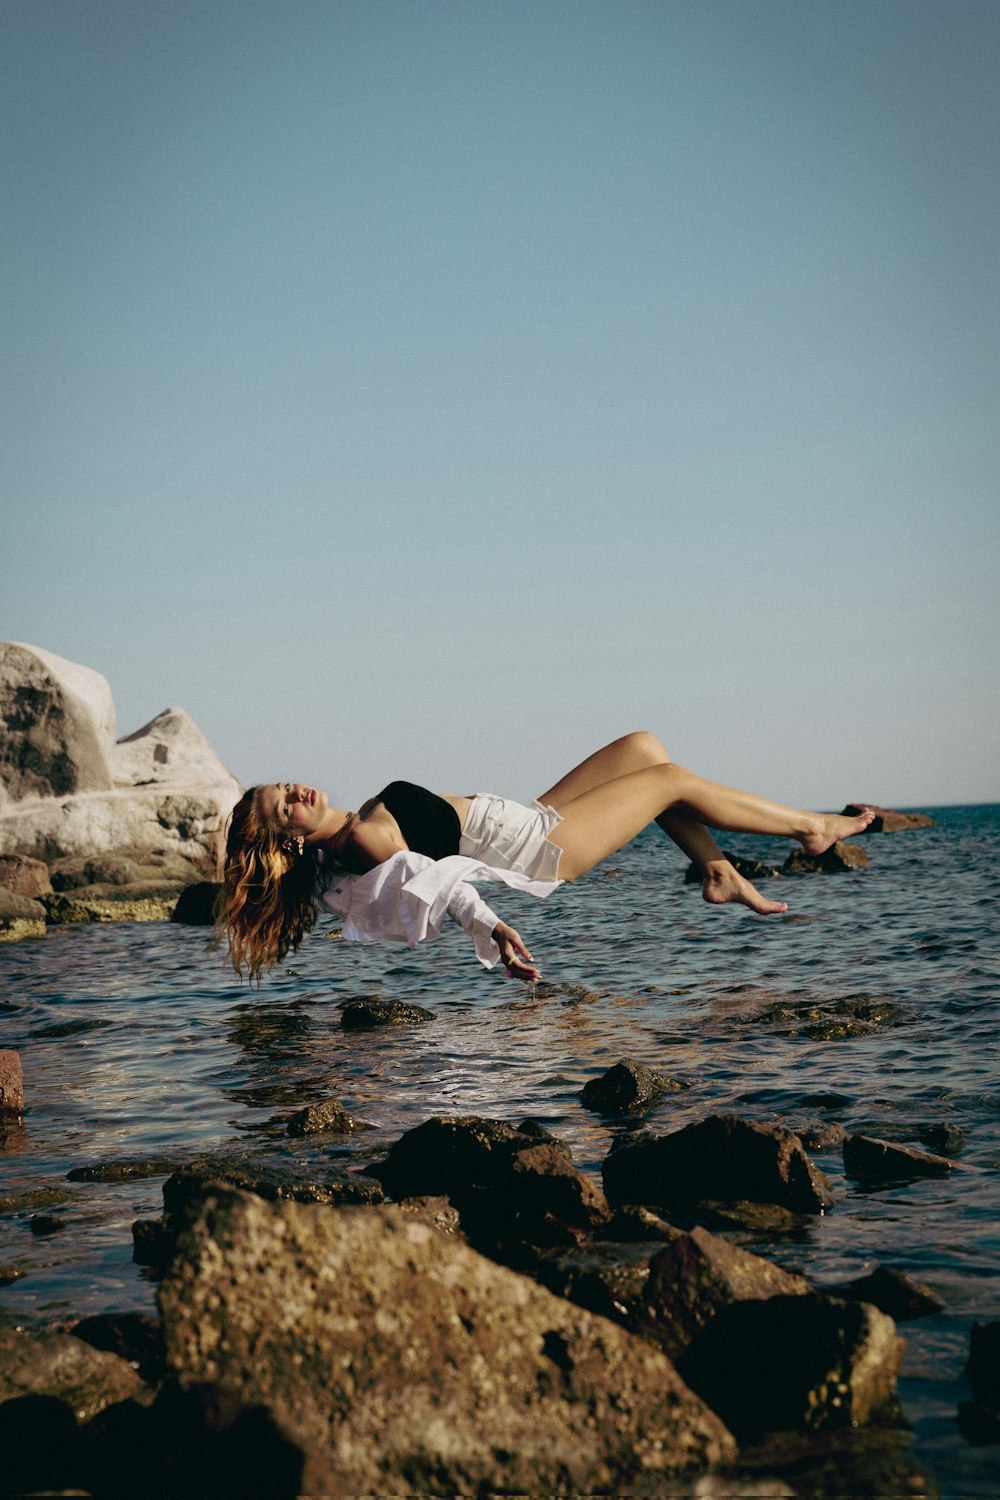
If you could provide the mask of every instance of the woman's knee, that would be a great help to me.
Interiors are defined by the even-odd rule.
[[[621,742],[637,760],[646,765],[670,764],[670,757],[659,739],[651,731],[633,731],[625,736]]]

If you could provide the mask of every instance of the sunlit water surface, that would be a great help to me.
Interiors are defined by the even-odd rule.
[[[972,1320],[1000,1318],[1000,1084],[997,1055],[1000,806],[938,809],[935,828],[861,840],[870,862],[863,871],[769,882],[792,906],[788,916],[761,920],[738,908],[710,909],[682,879],[680,857],[654,830],[590,875],[542,904],[495,886],[488,897],[523,933],[549,982],[583,989],[533,997],[498,972],[482,971],[461,932],[417,950],[342,944],[322,925],[282,973],[251,993],[228,978],[204,930],[161,924],[66,927],[37,942],[0,947],[0,1044],[22,1054],[27,1108],[24,1128],[0,1131],[0,1198],[49,1191],[0,1218],[0,1265],[27,1273],[0,1292],[0,1320],[47,1325],[97,1311],[153,1310],[155,1287],[132,1262],[131,1223],[160,1213],[163,1175],[119,1184],[67,1183],[71,1168],[150,1156],[178,1162],[215,1150],[324,1165],[365,1162],[409,1128],[440,1112],[541,1120],[569,1144],[579,1165],[596,1173],[616,1130],[578,1102],[581,1085],[625,1055],[689,1083],[687,1092],[667,1095],[645,1120],[655,1130],[675,1129],[715,1109],[796,1126],[828,1122],[917,1144],[920,1129],[947,1120],[966,1133],[958,1168],[947,1177],[865,1192],[845,1178],[839,1153],[815,1158],[833,1181],[835,1208],[796,1236],[758,1236],[752,1247],[827,1284],[888,1263],[929,1284],[946,1302],[944,1313],[901,1327],[908,1343],[899,1392],[916,1437],[916,1458],[935,1469],[944,1494],[996,1495],[1000,1448],[971,1448],[957,1432],[955,1409],[969,1394],[962,1372]],[[777,1001],[829,1003],[860,996],[901,1006],[896,1022],[868,1036],[816,1041],[787,1021],[763,1019]],[[288,1139],[274,1118],[331,1095],[374,1128],[351,1138]],[[432,1023],[358,1034],[341,1030],[339,1005],[367,994],[413,1002],[434,1011]],[[788,850],[778,840],[731,838],[727,847],[778,864]]]

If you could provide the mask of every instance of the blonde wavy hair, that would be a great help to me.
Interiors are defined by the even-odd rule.
[[[260,814],[259,787],[251,787],[235,806],[229,824],[221,894],[216,926],[217,940],[227,943],[229,960],[241,981],[245,971],[251,982],[259,985],[262,973],[281,963],[312,929],[317,916],[319,866],[314,852],[307,847],[301,854],[290,851],[290,838],[272,827]]]

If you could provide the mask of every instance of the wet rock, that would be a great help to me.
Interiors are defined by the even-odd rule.
[[[683,1377],[721,1417],[742,1442],[767,1432],[849,1426],[863,1423],[893,1398],[903,1346],[891,1319],[873,1307],[807,1291],[801,1295],[777,1295],[765,1301],[737,1301],[719,1311],[693,1341],[677,1364]]]
[[[394,1001],[385,1001],[374,997],[349,1002],[342,1007],[341,1022],[343,1028],[347,1030],[406,1025],[434,1020],[434,1013],[421,1007]]]
[[[19,1053],[12,1049],[0,1049],[0,1118],[20,1118],[24,1111],[23,1072]]]
[[[687,1392],[661,1353],[391,1208],[367,1208],[340,1215],[298,1203],[268,1204],[247,1195],[229,1193],[207,1203],[185,1237],[160,1293],[169,1366],[185,1384],[209,1382],[220,1392],[263,1409],[307,1454],[301,1492],[346,1494],[598,1491],[657,1473],[707,1466],[733,1456],[732,1440],[716,1417]]]
[[[909,1020],[909,1012],[893,1002],[874,1000],[866,996],[851,996],[823,1002],[778,1000],[745,1019],[750,1022],[772,1026],[779,1034],[790,1036],[802,1035],[814,1040],[834,1040],[847,1037],[868,1035]]]
[[[826,1152],[841,1148],[848,1132],[838,1122],[831,1122],[807,1127],[797,1132],[806,1150],[820,1152]]]
[[[883,1140],[859,1135],[849,1135],[843,1143],[844,1172],[850,1177],[864,1183],[874,1183],[910,1180],[922,1176],[942,1176],[951,1171],[954,1164],[947,1158]]]
[[[926,814],[897,812],[870,804],[864,804],[874,809],[876,816],[864,833],[883,833],[933,826],[936,820]],[[863,809],[863,805],[858,803],[848,803],[843,810],[843,816],[858,817]]]
[[[550,1291],[591,1312],[631,1328],[648,1280],[651,1248],[595,1240],[580,1249],[541,1257],[534,1271],[536,1279]]]
[[[975,1405],[1000,1416],[1000,1322],[975,1322],[971,1329],[969,1354],[965,1367],[965,1372],[969,1380]]]
[[[435,1117],[405,1134],[391,1148],[385,1162],[373,1170],[393,1198],[424,1194],[445,1194],[460,1212],[463,1229],[476,1246],[519,1264],[517,1246],[545,1246],[572,1243],[611,1217],[605,1199],[591,1181],[573,1167],[571,1153],[561,1142],[538,1140],[506,1122],[473,1117]]]
[[[723,851],[723,855],[736,870],[740,874],[753,882],[763,879],[780,878],[782,873],[780,869],[755,860],[736,856],[730,852]],[[687,868],[684,878],[686,884],[701,884],[705,877],[703,869],[697,863],[691,863]]]
[[[632,1059],[623,1058],[599,1077],[589,1081],[581,1091],[580,1098],[585,1107],[599,1113],[614,1115],[640,1111],[646,1108],[665,1092],[673,1092],[683,1090],[687,1085],[667,1077]]]
[[[290,1116],[287,1122],[287,1135],[294,1137],[303,1137],[309,1135],[324,1133],[348,1134],[359,1128],[365,1128],[350,1115],[336,1099],[329,1099],[300,1110]]]
[[[442,1195],[423,1195],[403,1199],[396,1205],[401,1212],[431,1226],[442,1233],[450,1235],[461,1235],[461,1223],[459,1214],[448,1198]]]
[[[757,1203],[745,1200],[737,1200],[729,1203],[707,1199],[694,1206],[691,1212],[701,1225],[710,1229],[739,1230],[753,1233],[779,1234],[799,1231],[803,1226],[804,1215],[771,1203]]]
[[[863,867],[868,863],[868,855],[857,846],[838,841],[820,855],[810,855],[800,848],[789,855],[782,867],[782,874],[797,875],[809,873],[838,873]]]
[[[109,1404],[132,1397],[143,1388],[143,1382],[129,1364],[113,1354],[91,1348],[80,1340],[65,1334],[34,1334],[0,1328],[0,1405],[30,1395],[47,1397],[66,1405],[77,1422],[86,1422]]]
[[[778,1295],[802,1295],[809,1290],[806,1280],[738,1247],[698,1226],[688,1234],[682,1234],[651,1258],[649,1276],[641,1296],[634,1326],[675,1361],[721,1309],[735,1302],[751,1299],[762,1301]]]
[[[176,1159],[152,1158],[100,1163],[73,1168],[65,1175],[69,1182],[119,1182],[149,1178],[169,1174],[180,1166]]]
[[[345,1171],[329,1173],[318,1179],[292,1170],[279,1170],[271,1165],[224,1158],[205,1158],[185,1165],[175,1170],[163,1185],[164,1213],[159,1220],[136,1220],[132,1226],[134,1263],[161,1270],[172,1256],[177,1239],[189,1218],[197,1212],[203,1199],[216,1192],[235,1188],[270,1201],[286,1200],[338,1206],[377,1203],[384,1197],[381,1185],[371,1177]]]
[[[0,887],[0,942],[13,942],[33,938],[44,937],[46,928],[46,909],[41,903]]]
[[[23,1278],[26,1273],[23,1269],[12,1265],[8,1265],[0,1264],[0,1287],[4,1287],[10,1285]]]
[[[150,1384],[156,1384],[164,1375],[164,1349],[162,1329],[158,1318],[137,1313],[97,1314],[83,1319],[72,1328],[72,1335],[92,1348],[114,1354],[137,1370],[142,1380]]]
[[[783,1432],[767,1436],[758,1444],[741,1448],[738,1471],[748,1489],[737,1488],[735,1496],[759,1494],[766,1497],[787,1493],[777,1476],[785,1476],[791,1494],[816,1500],[861,1496],[869,1500],[903,1500],[941,1500],[935,1473],[915,1461],[912,1434],[896,1425],[887,1426],[880,1411],[877,1425],[805,1433]],[[760,1491],[749,1487],[755,1482],[764,1486]]]
[[[19,855],[0,856],[0,887],[20,896],[33,900],[53,890],[47,865],[42,861]]]
[[[845,1300],[856,1300],[872,1305],[898,1322],[927,1316],[941,1311],[945,1304],[933,1291],[905,1274],[886,1267],[878,1267],[869,1274],[828,1288],[830,1294]]]
[[[69,1190],[61,1187],[53,1188],[48,1187],[29,1190],[23,1193],[0,1196],[0,1214],[13,1213],[21,1213],[31,1210],[43,1210],[60,1206],[71,1201],[75,1195]]]
[[[70,894],[58,894],[46,898],[45,904],[50,924],[163,921],[170,920],[180,895],[180,889],[175,883],[96,884],[75,889]]]
[[[615,1209],[608,1223],[595,1231],[595,1238],[617,1243],[644,1242],[671,1242],[684,1232],[649,1210],[639,1205],[625,1205]]]
[[[610,1204],[641,1203],[665,1208],[711,1200],[775,1203],[798,1213],[819,1213],[833,1202],[828,1182],[809,1160],[797,1136],[779,1126],[746,1121],[727,1115],[715,1115],[665,1136],[650,1136],[615,1147],[603,1164],[604,1187]]]
[[[83,1034],[107,1027],[112,1024],[108,1019],[88,1017],[33,1028],[31,1034],[32,1040],[43,1039],[56,1039]]]
[[[66,1226],[66,1220],[59,1215],[40,1213],[32,1215],[28,1222],[29,1231],[37,1237],[45,1237],[62,1231]]]
[[[171,917],[172,922],[194,926],[212,926],[215,920],[217,902],[222,888],[218,882],[202,881],[187,886],[181,892]]]
[[[964,1144],[964,1132],[960,1127],[950,1122],[944,1121],[924,1127],[917,1133],[921,1143],[933,1152],[948,1156],[952,1156],[960,1152]]]

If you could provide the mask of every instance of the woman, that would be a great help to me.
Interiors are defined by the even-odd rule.
[[[395,940],[414,943],[436,936],[450,917],[472,937],[480,960],[489,968],[501,959],[509,975],[531,982],[541,977],[520,935],[486,906],[471,882],[493,878],[541,897],[592,868],[655,821],[702,871],[704,900],[714,904],[737,902],[762,915],[785,912],[787,903],[765,899],[725,858],[709,829],[790,836],[812,855],[866,828],[875,814],[867,807],[856,817],[808,813],[710,782],[673,763],[656,737],[641,731],[623,737],[590,756],[528,807],[491,796],[438,796],[406,782],[393,782],[354,814],[331,806],[323,792],[298,784],[280,783],[251,788],[235,807],[229,830],[219,925],[238,975],[246,968],[253,981],[296,948],[314,924],[319,902],[343,918],[343,937],[362,941]]]

